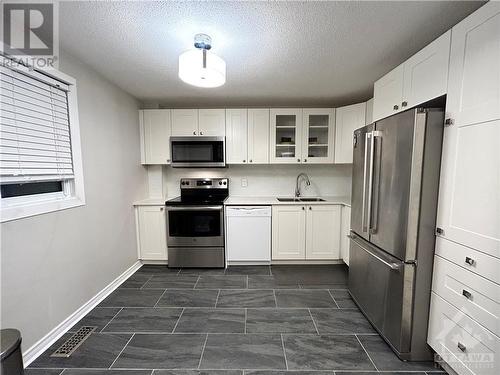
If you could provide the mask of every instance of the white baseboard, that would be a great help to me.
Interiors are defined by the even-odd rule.
[[[26,368],[31,363],[82,318],[87,314],[111,293],[135,272],[140,268],[142,264],[141,261],[137,261],[129,268],[88,301],[46,335],[32,346],[23,352],[23,360]]]
[[[341,260],[272,260],[272,265],[311,265],[330,264],[343,264],[345,263]]]

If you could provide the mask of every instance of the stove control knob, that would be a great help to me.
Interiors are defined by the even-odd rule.
[[[222,181],[219,181],[219,185],[222,185]]]
[[[225,185],[228,183],[225,181],[222,183]]]

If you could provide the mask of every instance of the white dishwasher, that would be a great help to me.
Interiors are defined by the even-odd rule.
[[[241,262],[271,262],[271,206],[227,206],[226,209],[226,235],[227,257],[228,262],[234,263]]]

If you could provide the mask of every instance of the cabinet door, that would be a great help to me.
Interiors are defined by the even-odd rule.
[[[400,104],[401,109],[412,107],[445,94],[447,90],[448,72],[451,31],[448,31],[423,49],[414,55],[404,63],[403,100]]]
[[[229,164],[245,164],[248,162],[247,153],[247,138],[248,134],[247,123],[247,109],[226,109],[226,162]]]
[[[340,255],[342,260],[349,266],[349,244],[350,224],[351,208],[347,206],[343,206],[341,210],[341,227],[340,250]]]
[[[190,136],[198,134],[198,109],[172,109],[172,136]]]
[[[166,230],[165,211],[163,206],[141,206],[137,208],[138,212],[137,219],[138,231],[139,255],[140,259],[147,260],[167,260]]]
[[[361,103],[335,109],[336,110],[336,122],[335,129],[336,127],[335,148],[335,163],[353,163],[353,138],[354,130],[364,126],[365,125],[366,109],[366,103]]]
[[[225,109],[199,109],[199,135],[206,136],[225,136]]]
[[[403,90],[403,78],[404,68],[403,70],[403,64],[394,69],[374,83],[373,121],[376,121],[389,116],[398,112],[402,108],[400,108],[402,100]]]
[[[302,163],[333,163],[334,157],[335,120],[335,109],[303,109],[302,158]]]
[[[442,237],[500,258],[500,71],[500,2],[489,2],[457,25],[452,30],[452,39],[446,115],[454,121],[453,125],[445,127],[444,133],[438,208],[437,226],[443,229]]]
[[[248,109],[248,162],[254,164],[269,164],[269,137],[270,133],[269,128],[270,115],[269,109]]]
[[[271,125],[270,142],[271,142],[270,157],[271,163],[301,163],[302,121],[302,109],[270,109],[270,116]]]
[[[306,259],[312,259],[331,260],[340,258],[340,240],[341,222],[340,217],[341,206],[335,205],[313,205],[307,207],[306,228]]]
[[[166,164],[170,163],[170,146],[171,124],[171,111],[167,109],[142,110],[142,123],[143,145],[143,153],[142,164]]]
[[[272,260],[284,260],[305,259],[305,225],[306,221],[305,206],[292,205],[288,206],[282,205],[272,207]]]

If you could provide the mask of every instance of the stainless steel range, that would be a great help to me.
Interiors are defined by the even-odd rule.
[[[225,267],[224,228],[224,214],[223,203],[229,194],[229,182],[227,178],[201,178],[199,179],[181,179],[180,183],[181,197],[166,201],[167,221],[167,238],[169,267]]]

